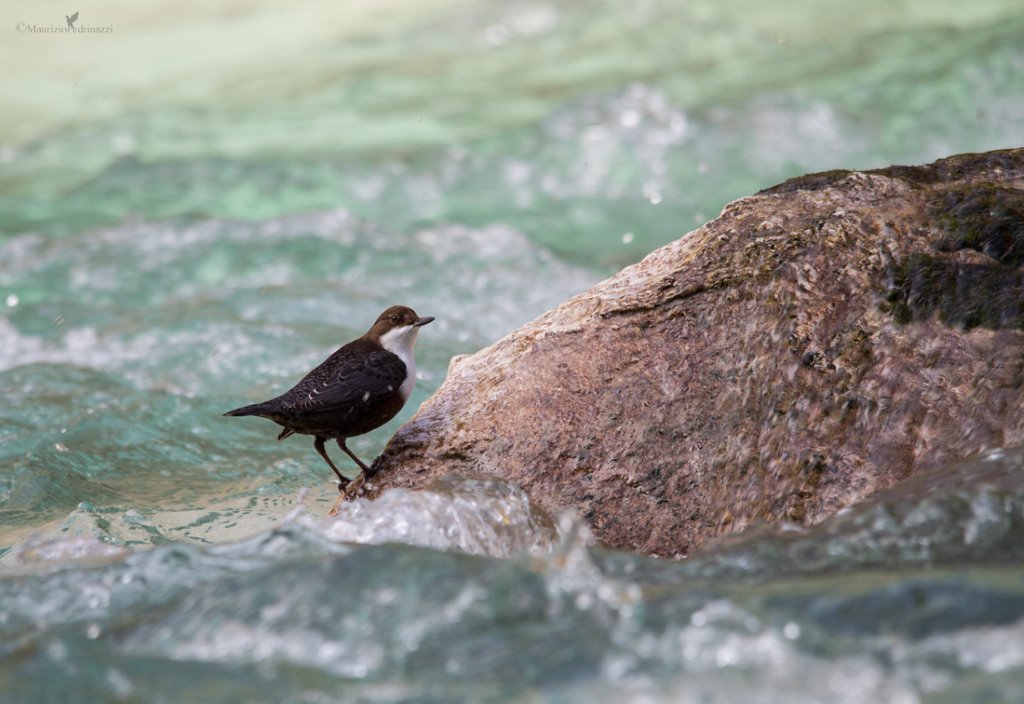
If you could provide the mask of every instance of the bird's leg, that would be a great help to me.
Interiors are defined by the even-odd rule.
[[[339,446],[361,469],[359,476],[352,480],[343,488],[339,487],[342,493],[328,513],[331,517],[337,515],[344,501],[355,499],[358,492],[360,490],[368,476],[372,476],[377,470],[378,462],[380,458],[375,459],[373,463],[369,467],[363,462],[346,446],[344,438],[338,438],[337,442]]]
[[[354,498],[355,494],[365,481],[366,477],[373,474],[374,470],[369,467],[363,462],[346,446],[344,438],[338,438],[337,442],[339,446],[361,469],[360,475],[347,487],[345,493]]]
[[[365,464],[347,447],[343,438],[338,438],[337,442],[340,448],[351,457],[364,473],[371,474],[373,471]]]
[[[346,492],[346,488],[350,482],[341,473],[331,460],[328,455],[325,448],[325,438],[320,436],[316,436],[314,446],[317,451],[329,465],[336,474],[340,480],[338,486],[339,492],[344,495]]]

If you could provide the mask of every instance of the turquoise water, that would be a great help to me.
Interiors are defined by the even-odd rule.
[[[1017,2],[717,3],[372,3],[285,13],[268,4],[228,5],[221,11],[156,4],[144,12],[99,2],[80,21],[114,26],[111,36],[11,36],[1,57],[0,115],[0,389],[0,691],[5,701],[645,701],[1017,701],[1024,685],[1023,459],[1000,450],[808,529],[750,532],[678,564],[601,550],[570,517],[542,515],[514,486],[459,477],[420,493],[392,492],[376,502],[355,501],[337,522],[324,517],[336,494],[331,474],[304,438],[277,443],[270,423],[220,417],[224,410],[279,393],[394,302],[438,318],[419,338],[417,391],[399,419],[350,445],[367,459],[442,381],[450,357],[475,350],[715,215],[727,201],[806,171],[924,162],[948,154],[1024,143],[1024,11]],[[28,4],[2,10],[3,21],[57,21]]]

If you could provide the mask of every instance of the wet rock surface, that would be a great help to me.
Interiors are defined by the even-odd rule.
[[[812,524],[887,487],[985,449],[1024,443],[1024,290],[1024,149],[949,157],[929,165],[807,175],[729,204],[719,217],[473,355],[453,360],[446,381],[389,443],[373,488],[418,487],[450,473],[494,475],[521,485],[534,501],[550,511],[573,510],[583,516],[599,539],[612,546],[666,556],[688,555],[710,538],[761,523],[784,521]]]

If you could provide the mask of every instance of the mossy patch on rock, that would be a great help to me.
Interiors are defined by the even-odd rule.
[[[1017,268],[991,264],[976,264],[953,261],[929,254],[917,253],[898,263],[893,270],[893,286],[888,296],[893,317],[902,324],[925,320],[936,314],[943,323],[965,329],[983,327],[994,330],[1007,329],[1024,329],[1024,308],[1022,304],[1024,289],[1021,272]]]
[[[899,179],[918,186],[931,186],[973,180],[978,174],[987,173],[1000,177],[1016,173],[1019,168],[1020,149],[1006,149],[980,153],[968,153],[947,157],[926,165],[915,165],[911,166],[897,165],[871,170],[864,173],[881,175]]]
[[[1005,184],[982,181],[931,190],[926,211],[935,221],[930,251],[912,253],[893,263],[891,270],[891,285],[887,298],[896,321],[906,324],[936,315],[940,321],[959,328],[1024,329],[1024,275],[1020,267],[1024,262],[1024,190]],[[964,250],[977,252],[985,256],[968,261],[956,254]]]
[[[790,193],[799,190],[815,191],[824,189],[847,177],[854,172],[844,169],[836,169],[822,172],[818,172],[792,178],[780,184],[759,191],[757,195],[772,195]]]
[[[1012,266],[1024,265],[1024,190],[988,182],[955,187],[940,192],[934,200],[932,211],[948,237],[939,243],[938,248],[947,252],[967,248],[984,253],[1001,264]]]

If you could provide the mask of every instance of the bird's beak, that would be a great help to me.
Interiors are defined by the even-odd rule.
[[[414,326],[419,327],[427,324],[435,320],[435,318],[431,316],[423,317],[417,318],[415,322],[414,321]]]

